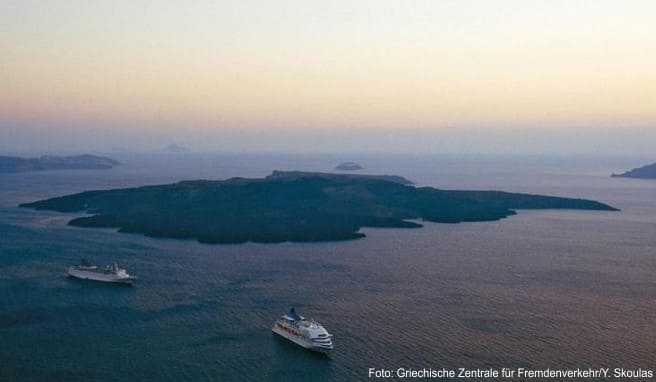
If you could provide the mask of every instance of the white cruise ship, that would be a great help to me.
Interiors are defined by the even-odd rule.
[[[80,279],[112,283],[131,284],[136,280],[136,277],[129,275],[125,269],[119,268],[115,262],[113,265],[102,268],[92,265],[85,261],[82,261],[81,265],[69,267],[67,273],[69,276]]]
[[[322,325],[315,321],[306,319],[296,313],[294,308],[291,308],[290,312],[278,319],[275,323],[272,329],[273,332],[307,349],[318,352],[327,353],[333,350],[333,337]]]

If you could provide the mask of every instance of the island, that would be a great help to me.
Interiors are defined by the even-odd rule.
[[[110,169],[121,163],[110,158],[85,154],[87,155],[65,156],[50,156],[48,155],[35,158],[28,158],[5,156],[0,156],[0,172],[19,172],[36,171],[57,170]]]
[[[188,153],[191,151],[188,147],[180,145],[173,143],[171,143],[162,149],[163,152],[168,153],[179,154],[184,153]]]
[[[656,179],[656,163],[648,165],[642,167],[636,168],[621,174],[613,174],[610,176],[615,177],[633,178],[642,179]]]
[[[195,239],[203,243],[284,242],[330,241],[363,238],[361,227],[420,228],[420,220],[443,223],[480,222],[499,220],[515,214],[517,209],[563,209],[613,211],[618,209],[596,201],[494,191],[454,191],[408,185],[409,181],[393,177],[276,171],[264,178],[184,181],[173,184],[110,190],[90,191],[24,204],[20,207],[63,212],[85,212],[91,215],[72,219],[69,225],[83,227],[118,228],[120,232],[139,233],[154,237]]]
[[[355,171],[364,169],[365,168],[361,165],[355,162],[344,162],[335,167],[335,170],[344,171]]]

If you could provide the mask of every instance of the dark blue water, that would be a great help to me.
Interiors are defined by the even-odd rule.
[[[365,380],[368,367],[549,367],[553,368],[594,367],[654,368],[656,353],[656,182],[609,178],[607,174],[642,164],[643,159],[492,157],[354,157],[262,155],[124,156],[125,165],[109,171],[65,171],[0,175],[0,380],[5,381],[309,381]],[[367,238],[347,243],[204,245],[195,242],[151,238],[102,230],[66,227],[70,215],[15,208],[18,203],[87,190],[165,183],[186,179],[265,175],[275,169],[330,170],[337,162],[356,159],[372,172],[403,175],[424,185],[463,189],[497,189],[597,199],[621,208],[623,212],[526,211],[500,222],[451,225],[429,224],[418,230],[366,229]],[[337,351],[330,357],[316,356],[274,337],[269,330],[274,320],[291,305],[322,322],[335,336]],[[84,257],[99,263],[119,262],[140,277],[135,288],[90,284],[66,279],[64,269]]]

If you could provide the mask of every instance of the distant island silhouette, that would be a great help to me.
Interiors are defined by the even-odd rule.
[[[621,174],[613,174],[610,176],[615,177],[633,178],[642,179],[656,179],[656,163],[648,165],[642,167],[636,168]]]
[[[0,172],[16,172],[39,171],[53,170],[78,169],[110,169],[120,164],[118,161],[105,157],[85,154],[87,155],[65,156],[43,156],[35,158],[28,158],[5,156],[0,156]]]
[[[222,243],[347,240],[365,237],[359,230],[363,227],[419,228],[421,224],[409,220],[420,219],[433,222],[449,223],[495,221],[516,214],[516,209],[564,209],[618,211],[613,207],[596,201],[493,191],[453,191],[411,186],[406,178],[396,177],[276,171],[267,177],[255,179],[233,178],[222,181],[197,180],[157,186],[85,192],[21,205],[28,208],[66,212],[89,212],[94,216],[76,218],[70,221],[70,225],[82,227],[116,227],[122,232],[140,233],[154,237],[194,239],[204,243]]]
[[[187,153],[191,151],[188,147],[173,143],[166,146],[162,149],[163,152],[172,153]]]
[[[335,167],[335,170],[348,171],[353,171],[360,170],[364,169],[364,167],[358,163],[354,162],[344,162]]]

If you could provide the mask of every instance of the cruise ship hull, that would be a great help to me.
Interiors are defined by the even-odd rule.
[[[91,272],[74,269],[70,268],[67,272],[68,276],[74,278],[82,280],[88,280],[109,283],[121,284],[126,285],[131,285],[134,281],[134,277],[121,277],[114,274],[106,274],[95,272]]]
[[[285,331],[281,329],[276,326],[272,327],[272,332],[308,350],[316,352],[325,354],[329,353],[334,349],[331,347],[326,347],[318,346],[307,340],[301,337],[291,335]]]

